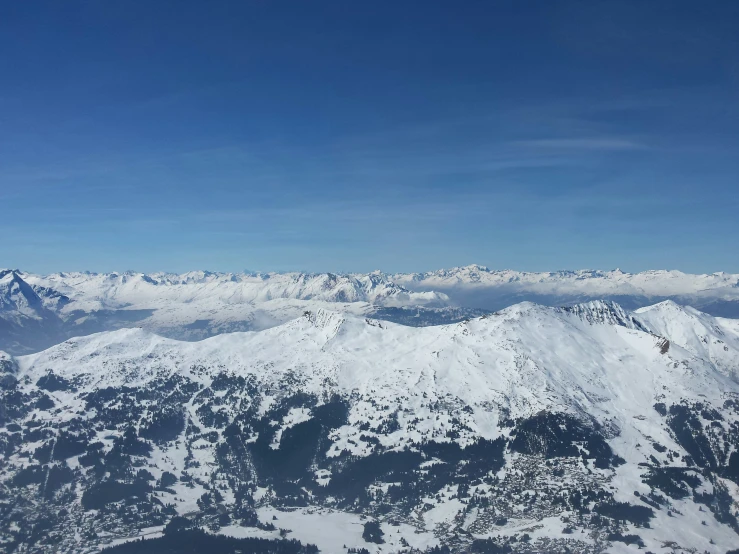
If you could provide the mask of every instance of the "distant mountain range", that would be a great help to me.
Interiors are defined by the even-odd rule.
[[[739,274],[718,273],[708,274],[688,274],[677,271],[654,270],[634,274],[622,272],[618,269],[609,271],[587,270],[547,272],[542,273],[494,270],[478,265],[413,274],[396,274],[388,276],[393,282],[414,291],[432,290],[447,294],[454,305],[496,310],[521,301],[532,301],[548,305],[559,305],[597,299],[610,299],[618,302],[628,310],[670,299],[683,305],[690,305],[712,315],[727,317],[739,317]]]
[[[633,274],[618,271],[569,271],[541,273],[490,270],[481,266],[472,266],[414,274],[389,274],[374,272],[368,274],[244,273],[218,273],[195,271],[183,274],[153,273],[59,273],[42,276],[15,270],[0,270],[0,348],[16,354],[33,352],[72,337],[108,330],[138,326],[164,336],[184,340],[197,340],[225,332],[266,329],[297,317],[307,310],[326,309],[418,326],[450,323],[492,312],[525,300],[554,307],[599,299],[614,300],[627,309],[634,309],[668,299],[715,316],[739,317],[739,274],[692,275],[674,271],[655,271]]]
[[[89,552],[140,537],[155,541],[198,526],[216,534],[277,540],[283,537],[314,544],[323,552],[531,552],[623,553],[632,551],[725,553],[739,545],[739,321],[716,317],[667,301],[631,312],[608,300],[550,308],[528,302],[448,325],[412,327],[334,310],[308,310],[288,322],[257,332],[224,334],[197,342],[178,342],[141,329],[122,329],[71,339],[38,353],[15,357],[0,352],[0,548],[21,552]],[[38,279],[24,275],[33,286],[62,291],[69,303],[50,295],[20,311],[33,320],[56,301],[59,314],[77,302],[98,311],[140,297],[159,286],[184,305],[202,296],[228,304],[208,283],[222,283],[229,300],[248,283],[264,283],[247,298],[270,302],[279,293],[329,300],[340,286],[365,290],[363,300],[415,294],[386,282],[327,276],[199,277],[194,280],[135,275],[87,276],[77,274]],[[157,552],[145,542],[128,545],[124,552]],[[25,293],[12,276],[16,304]]]

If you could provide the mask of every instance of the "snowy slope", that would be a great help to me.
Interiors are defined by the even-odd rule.
[[[58,500],[71,508],[59,525],[83,533],[105,529],[113,537],[136,536],[136,528],[163,525],[175,512],[232,534],[262,536],[272,516],[289,521],[295,537],[316,540],[310,529],[321,516],[355,530],[351,512],[378,519],[399,552],[403,544],[446,545],[459,553],[488,538],[528,552],[518,541],[525,533],[536,551],[626,552],[631,535],[656,552],[668,537],[681,548],[723,553],[739,541],[739,387],[721,357],[689,339],[714,320],[692,309],[677,318],[662,304],[632,315],[612,302],[594,302],[567,308],[551,308],[523,302],[491,315],[451,325],[412,327],[320,309],[264,331],[224,334],[198,342],[179,342],[139,329],[125,329],[72,339],[40,353],[18,357],[2,438],[9,447],[8,463],[0,471],[11,498],[39,497],[30,508],[17,507],[14,517],[31,519]],[[379,551],[353,530],[340,537],[325,537],[324,552],[339,543]],[[133,513],[116,490],[139,490]],[[162,481],[165,470],[173,475],[172,485],[147,485],[146,479]],[[172,507],[168,516],[140,496]],[[725,336],[732,330],[731,322],[718,321]]]
[[[696,356],[710,361],[725,373],[733,376],[735,380],[739,380],[739,328],[736,320],[712,317],[689,306],[683,307],[671,301],[665,301],[658,304],[636,310],[634,315],[653,332],[669,339],[674,343]]]

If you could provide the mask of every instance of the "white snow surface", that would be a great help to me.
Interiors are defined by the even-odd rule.
[[[668,300],[655,305],[636,310],[634,315],[653,332],[667,338],[697,357],[709,360],[724,372],[736,376],[739,368],[739,321],[730,319],[713,317],[690,307],[684,307]]]

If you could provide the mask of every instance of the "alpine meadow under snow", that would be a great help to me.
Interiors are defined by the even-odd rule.
[[[14,314],[15,331],[30,323],[83,326],[106,312],[144,311],[141,323],[171,329],[225,313],[253,322],[257,311],[272,318],[257,331],[225,333],[198,341],[174,340],[137,327],[88,334],[24,356],[0,353],[2,396],[0,424],[1,537],[9,551],[94,552],[107,545],[122,552],[146,552],[204,541],[215,551],[324,552],[571,552],[692,551],[724,554],[739,545],[739,323],[666,300],[631,311],[609,300],[552,307],[526,302],[477,316],[453,305],[453,292],[414,291],[410,282],[428,283],[431,277],[370,275],[58,274],[45,277],[6,271],[3,310]],[[693,294],[732,301],[735,276],[681,276],[681,289],[641,287],[639,295]],[[607,273],[574,278],[568,273],[516,278],[528,282],[561,281],[571,295],[597,292]],[[451,314],[458,321],[434,326],[433,319],[410,325],[380,319],[391,308],[420,318]],[[618,279],[636,284],[651,280],[642,274]],[[437,275],[468,275],[481,269],[465,268]],[[713,281],[714,293],[696,289]],[[675,274],[651,272],[670,280]]]

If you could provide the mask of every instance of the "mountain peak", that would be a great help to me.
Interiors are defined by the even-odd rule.
[[[16,269],[0,269],[0,282],[8,282],[16,280],[22,280],[22,272]]]
[[[16,311],[24,316],[37,318],[42,317],[44,310],[43,303],[41,299],[31,286],[22,278],[20,273],[16,270],[4,270],[0,272],[0,311]]]
[[[469,265],[458,268],[459,269],[468,271],[483,272],[490,272],[490,269],[486,266],[478,264],[469,264]]]
[[[667,299],[649,306],[646,306],[635,310],[635,313],[644,313],[650,311],[660,310],[683,311],[684,307],[673,300]]]
[[[334,336],[341,328],[344,324],[346,320],[345,316],[341,313],[321,308],[315,311],[308,311],[304,312],[303,318],[308,321],[311,325],[317,329],[329,331]]]

